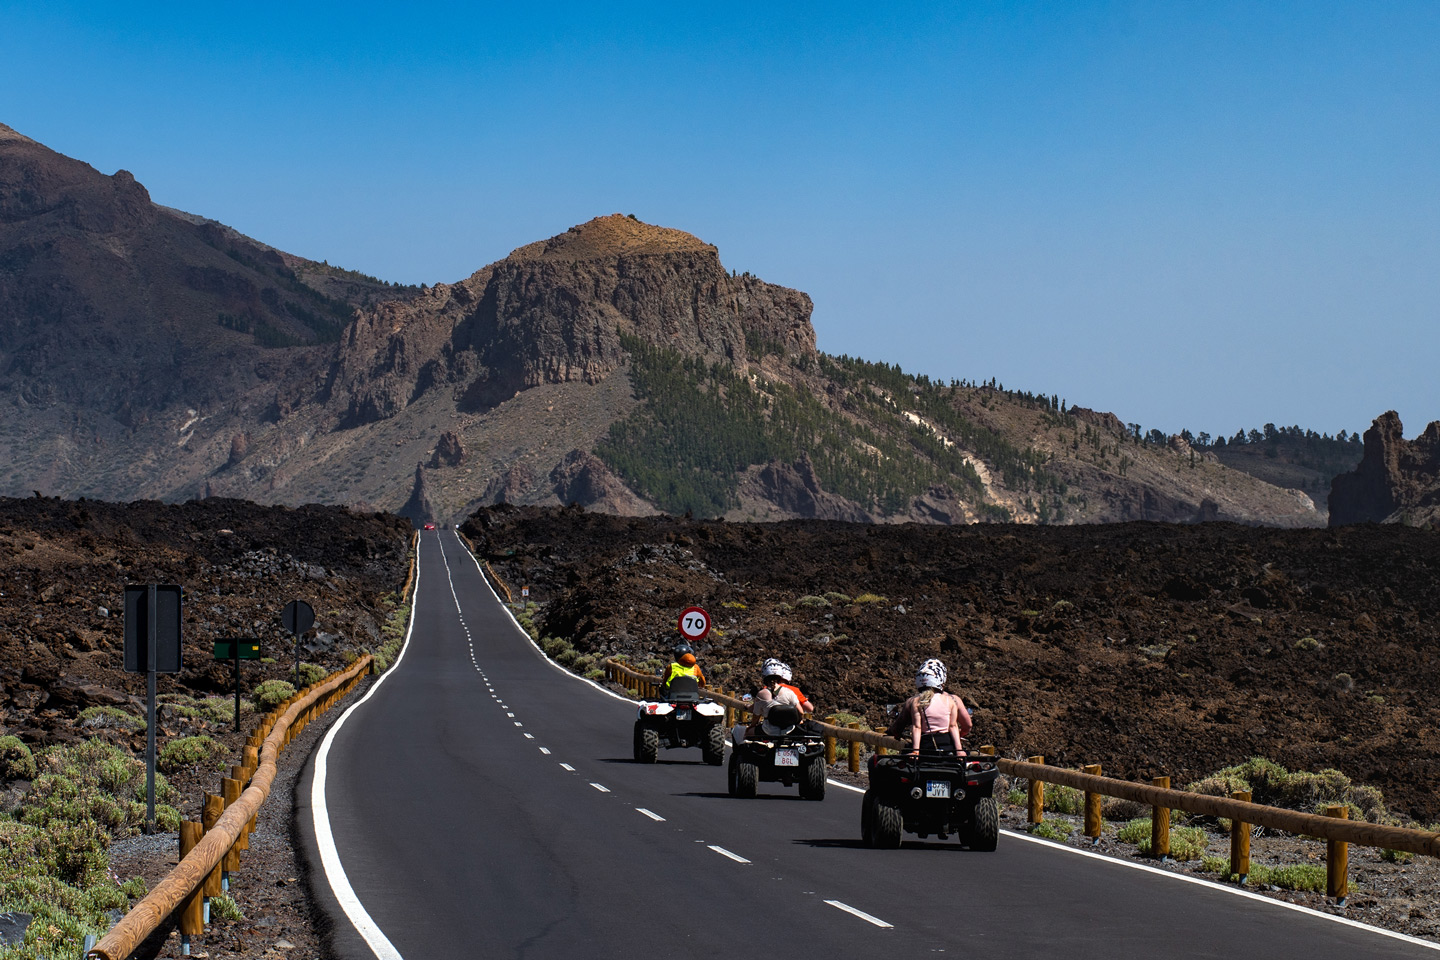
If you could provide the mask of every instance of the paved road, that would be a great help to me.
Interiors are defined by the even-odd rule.
[[[1261,901],[1002,835],[998,852],[986,854],[910,840],[899,851],[870,851],[859,844],[859,795],[833,786],[823,804],[798,800],[794,791],[767,784],[754,801],[728,798],[723,768],[701,765],[698,750],[662,751],[662,763],[650,766],[630,762],[631,706],[557,669],[515,628],[453,531],[422,534],[414,632],[402,660],[335,729],[316,766],[343,879],[321,897],[337,917],[336,945],[347,958],[714,958],[754,950],[785,957],[905,957],[944,953],[1074,960],[1167,957],[1437,957],[1433,950]],[[350,891],[375,925],[366,943],[343,912]]]

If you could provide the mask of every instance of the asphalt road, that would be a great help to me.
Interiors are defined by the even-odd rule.
[[[859,795],[831,784],[825,802],[808,802],[776,784],[763,784],[757,800],[732,799],[726,793],[724,768],[701,765],[699,749],[663,751],[656,766],[630,762],[633,706],[565,673],[544,658],[510,619],[453,531],[422,533],[414,630],[401,661],[335,726],[316,757],[313,781],[325,794],[312,835],[327,870],[312,883],[335,923],[334,946],[346,958],[706,958],[750,954],[836,958],[949,954],[1106,960],[1167,957],[1435,958],[1429,948],[1217,888],[1078,855],[1004,834],[994,854],[908,839],[899,851],[868,850],[859,842]]]

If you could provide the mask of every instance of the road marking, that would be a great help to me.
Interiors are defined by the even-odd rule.
[[[511,718],[513,719],[515,715],[513,712],[507,712],[507,717]]]
[[[550,755],[551,751],[547,748],[539,747],[540,752],[545,755]]]
[[[752,862],[724,848],[717,845],[707,845],[709,849],[722,855],[738,863],[747,864]]]
[[[837,910],[843,910],[848,914],[852,914],[864,921],[890,930],[894,930],[894,924],[888,924],[879,917],[872,917],[863,910],[857,910],[849,904],[844,904],[837,900],[827,900],[826,902]]]
[[[605,793],[611,792],[608,788],[598,783],[592,782],[589,784],[600,792]]]
[[[559,765],[564,769],[570,772],[575,772],[575,768],[567,763],[561,762]]]
[[[521,727],[524,725],[519,721],[514,721],[514,725],[517,727]]]
[[[534,739],[533,735],[529,733],[524,733],[523,736],[527,739]]]
[[[665,818],[645,808],[634,808],[639,812],[657,822],[665,822]]]

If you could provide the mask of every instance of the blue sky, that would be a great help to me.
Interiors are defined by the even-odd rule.
[[[1254,2],[845,4],[451,4],[25,4],[0,0],[0,122],[105,172],[130,169],[158,201],[220,220],[279,248],[402,282],[453,281],[527,243],[612,211],[686,230],[719,247],[725,265],[811,294],[820,346],[943,378],[985,379],[1062,397],[1149,427],[1227,433],[1272,422],[1330,431],[1363,429],[1384,410],[1398,409],[1411,437],[1440,412],[1440,2]]]

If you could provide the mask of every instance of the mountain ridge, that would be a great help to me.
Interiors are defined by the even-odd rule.
[[[613,213],[521,247],[455,283],[402,288],[276,249],[202,216],[162,208],[125,170],[108,177],[15,132],[0,133],[0,400],[14,411],[0,441],[12,469],[0,475],[0,493],[173,500],[220,495],[273,503],[329,502],[394,511],[421,487],[435,519],[455,519],[492,497],[640,513],[684,502],[652,484],[684,485],[714,464],[705,510],[780,518],[815,510],[875,522],[1090,521],[1133,518],[1319,525],[1314,503],[1199,458],[1128,436],[1118,417],[1061,410],[1028,394],[910,377],[888,365],[828,357],[817,350],[808,294],[724,269],[718,249],[689,233]],[[665,407],[655,365],[685,365],[684,399]],[[719,453],[696,450],[742,428],[750,433]],[[447,435],[464,454],[437,458],[436,448]]]

